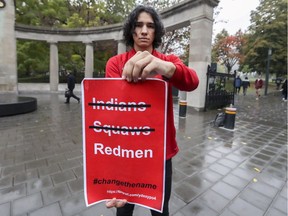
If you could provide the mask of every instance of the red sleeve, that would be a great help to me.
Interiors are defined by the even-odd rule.
[[[117,78],[121,77],[122,73],[122,69],[120,69],[121,66],[119,57],[117,56],[113,56],[115,57],[112,57],[108,60],[106,64],[105,75],[106,78]]]
[[[174,55],[169,55],[167,60],[173,63],[176,67],[175,73],[174,74],[169,80],[172,84],[175,87],[182,91],[191,91],[197,88],[199,84],[199,79],[195,71],[192,69],[186,66],[179,58]]]

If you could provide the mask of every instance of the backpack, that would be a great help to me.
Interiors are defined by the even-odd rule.
[[[217,113],[217,114],[214,121],[214,126],[219,127],[224,126],[225,114],[224,112],[220,112],[222,113]]]

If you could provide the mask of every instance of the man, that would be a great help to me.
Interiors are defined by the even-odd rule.
[[[240,92],[241,87],[242,83],[242,80],[239,75],[238,75],[235,80],[234,82],[235,92],[237,94],[241,93]]]
[[[248,93],[247,92],[248,87],[250,87],[250,82],[247,76],[246,76],[243,81],[242,83],[243,89],[243,94],[244,96]]]
[[[172,174],[172,163],[171,158],[177,154],[178,148],[176,141],[176,132],[174,124],[173,109],[172,85],[182,91],[191,91],[197,88],[199,81],[196,72],[185,65],[182,62],[179,58],[173,55],[165,55],[155,50],[161,43],[162,37],[164,34],[164,28],[159,16],[153,8],[145,6],[137,6],[130,14],[124,26],[123,34],[126,45],[131,46],[132,49],[126,53],[120,54],[109,59],[106,66],[106,77],[113,78],[121,77],[129,82],[137,83],[140,79],[142,81],[149,77],[159,78],[168,82],[168,97],[166,151],[165,193],[163,210],[162,214],[158,212],[151,210],[153,216],[160,215],[169,216],[169,211],[168,207],[171,192]],[[108,208],[113,207],[117,207],[117,216],[132,216],[134,207],[132,204],[128,204],[126,200],[119,200],[115,198],[106,202]]]
[[[69,90],[69,93],[66,98],[66,102],[64,103],[69,104],[70,102],[70,97],[72,97],[78,101],[79,104],[80,102],[80,98],[75,95],[74,95],[73,91],[75,87],[75,83],[76,81],[74,75],[73,75],[70,73],[68,73],[67,76],[67,86]]]

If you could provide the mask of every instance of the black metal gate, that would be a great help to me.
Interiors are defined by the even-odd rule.
[[[204,110],[211,109],[216,109],[225,107],[230,105],[231,104],[235,105],[234,104],[234,84],[235,74],[219,73],[215,71],[217,71],[216,67],[211,68],[208,64],[207,75],[206,93],[205,102],[205,106]]]

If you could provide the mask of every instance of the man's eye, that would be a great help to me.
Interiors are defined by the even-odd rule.
[[[143,27],[143,23],[136,23],[136,25],[134,26],[139,27]]]
[[[148,26],[146,27],[150,28],[155,29],[155,24],[153,23],[151,23],[146,25]]]

